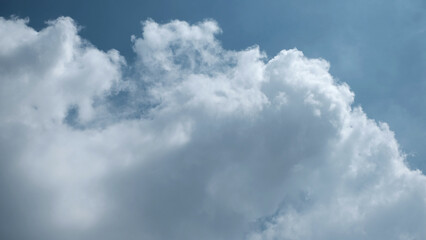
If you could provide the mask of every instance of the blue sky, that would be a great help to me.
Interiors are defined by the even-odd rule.
[[[376,239],[405,240],[424,239],[426,235],[426,169],[426,109],[426,67],[426,3],[422,1],[331,1],[285,0],[247,1],[194,1],[190,0],[128,1],[97,0],[89,1],[6,1],[0,0],[0,192],[0,239],[85,239],[268,240],[341,240]]]
[[[349,84],[352,90],[356,93],[355,104],[360,104],[371,118],[389,123],[403,149],[408,155],[408,160],[413,168],[426,169],[425,157],[426,113],[424,109],[426,85],[425,54],[426,29],[425,2],[420,0],[404,1],[339,1],[335,0],[319,1],[270,0],[262,1],[193,1],[189,0],[177,1],[137,1],[133,0],[121,1],[107,0],[103,1],[18,1],[2,1],[1,16],[15,15],[30,18],[29,25],[39,29],[44,28],[46,19],[54,19],[60,16],[70,16],[83,28],[80,34],[102,50],[116,49],[131,62],[135,57],[130,39],[131,35],[140,35],[140,22],[150,18],[162,23],[175,19],[183,20],[193,23],[207,19],[215,19],[224,32],[217,37],[227,49],[244,49],[253,45],[258,45],[271,57],[283,49],[296,48],[304,52],[307,57],[322,57],[331,63],[330,72],[338,79]]]

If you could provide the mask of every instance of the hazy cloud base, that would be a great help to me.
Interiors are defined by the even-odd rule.
[[[317,239],[321,240],[346,239],[422,239],[426,237],[426,179],[420,172],[408,169],[393,134],[385,124],[368,119],[361,109],[351,107],[354,95],[346,84],[336,82],[328,72],[329,64],[323,59],[308,59],[298,50],[283,50],[269,61],[256,45],[243,51],[224,50],[214,36],[221,32],[216,23],[210,20],[193,25],[180,21],[158,24],[151,20],[144,22],[142,37],[131,37],[137,60],[129,66],[115,49],[105,53],[78,36],[78,28],[71,18],[61,18],[49,22],[46,28],[38,32],[27,26],[27,20],[0,18],[0,146],[1,236],[5,239],[262,239]]]

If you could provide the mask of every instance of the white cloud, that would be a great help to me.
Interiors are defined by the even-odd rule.
[[[346,84],[336,82],[329,73],[329,64],[324,60],[306,58],[298,49],[283,51],[269,61],[257,46],[241,51],[224,50],[214,36],[221,31],[214,21],[206,21],[193,25],[180,21],[158,24],[151,20],[144,23],[142,38],[132,37],[137,60],[131,66],[134,71],[131,77],[123,75],[122,68],[127,65],[117,51],[102,52],[80,38],[74,22],[69,18],[59,18],[39,32],[27,26],[27,21],[16,19],[0,19],[0,120],[3,182],[0,189],[6,198],[0,202],[0,209],[9,211],[11,229],[1,229],[3,235],[11,238],[32,236],[37,239],[57,239],[61,235],[66,239],[265,239],[424,239],[426,179],[421,173],[407,168],[394,136],[385,123],[377,123],[367,118],[361,109],[351,107],[354,96]],[[37,225],[25,219],[38,219]]]

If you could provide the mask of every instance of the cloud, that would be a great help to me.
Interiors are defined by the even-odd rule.
[[[151,20],[144,22],[142,37],[132,37],[136,60],[128,65],[115,49],[105,53],[78,36],[78,28],[70,17],[49,21],[46,28],[38,32],[28,26],[26,20],[0,18],[0,81],[1,177],[0,190],[3,197],[0,204],[2,226],[0,232],[5,238],[62,239],[292,239],[424,239],[426,183],[424,174],[408,169],[393,133],[385,123],[377,123],[366,116],[360,107],[352,107],[354,95],[346,84],[338,82],[330,75],[328,62],[321,59],[309,59],[296,49],[284,50],[269,60],[257,45],[241,51],[224,50],[215,36],[221,32],[216,22],[209,20],[192,25],[182,21],[159,24]]]

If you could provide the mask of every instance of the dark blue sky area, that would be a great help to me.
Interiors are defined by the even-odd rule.
[[[243,49],[257,43],[272,58],[279,50],[297,47],[309,57],[321,57],[331,62],[331,72],[336,78],[349,84],[356,95],[356,104],[360,104],[371,118],[389,123],[404,151],[409,154],[409,162],[412,167],[426,170],[426,110],[425,106],[426,102],[426,2],[418,0],[362,0],[358,1],[332,0],[321,1],[313,0],[267,0],[263,1],[241,0],[232,1],[228,0],[204,1],[187,0],[179,1],[166,0],[146,1],[129,0],[125,1],[103,0],[86,1],[78,0],[69,1],[53,0],[27,1],[21,0],[5,1],[1,0],[0,5],[0,16],[7,17],[13,15],[30,18],[30,26],[40,29],[45,26],[45,21],[62,16],[69,16],[76,20],[79,25],[84,26],[81,35],[103,50],[115,48],[131,62],[134,56],[130,39],[131,34],[141,36],[141,21],[151,18],[161,23],[174,19],[184,20],[193,23],[208,18],[216,19],[223,31],[219,38],[226,49]]]

